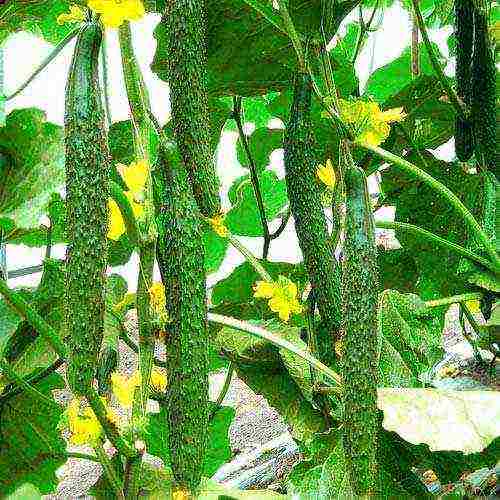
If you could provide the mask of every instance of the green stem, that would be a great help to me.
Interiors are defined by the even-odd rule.
[[[35,398],[41,400],[41,401],[50,405],[57,405],[54,401],[41,393],[20,376],[12,369],[8,362],[4,359],[0,357],[0,367],[2,372],[7,378],[16,383]]]
[[[242,97],[233,97],[233,117],[236,123],[239,135],[239,138],[245,151],[249,164],[251,180],[256,200],[263,232],[264,236],[263,253],[263,259],[267,259],[271,238],[261,190],[257,170],[253,156],[251,153],[247,137],[244,133],[241,117],[242,105]]]
[[[129,337],[124,327],[122,327],[122,328],[119,335],[121,340],[134,352],[139,355],[139,348],[137,344]],[[161,360],[156,357],[154,357],[153,361],[155,365],[164,368],[167,366],[166,362]]]
[[[453,89],[440,64],[434,52],[430,41],[422,14],[419,7],[419,0],[412,0],[415,17],[421,34],[432,66],[443,88],[447,95],[449,100],[456,110],[457,114],[462,117],[465,118],[466,113],[463,104],[460,102],[456,93]]]
[[[103,448],[102,443],[98,443],[94,449],[97,457],[103,468],[105,474],[118,499],[125,499],[124,495],[123,490],[120,479],[118,478],[115,470],[108,456]]]
[[[240,242],[232,235],[229,235],[228,238],[230,243],[247,259],[257,272],[265,281],[272,282],[273,280],[271,276],[264,268],[260,263],[258,259]]]
[[[82,459],[95,462],[100,463],[100,459],[96,456],[88,454],[75,452],[65,452],[65,453],[61,455],[61,456],[69,458],[75,458]]]
[[[209,417],[209,422],[214,418],[222,403],[229,389],[235,369],[235,364],[231,361],[229,365],[223,386],[219,394],[215,403],[215,407],[210,416]]]
[[[243,331],[257,337],[268,341],[277,346],[295,354],[306,361],[315,369],[322,373],[338,386],[342,384],[341,376],[322,363],[306,351],[298,347],[294,344],[271,332],[265,329],[237,319],[213,313],[208,313],[208,318],[209,322],[221,324],[237,330]],[[338,387],[338,392],[340,392],[340,387]]]
[[[449,241],[422,228],[408,223],[384,221],[375,221],[375,226],[378,228],[399,230],[408,232],[441,246],[480,264],[494,272],[495,272],[495,268],[491,263],[491,262],[476,254],[468,249],[457,244]]]
[[[363,19],[362,8],[363,7],[359,6],[359,11],[360,29],[359,31],[355,49],[352,59],[351,63],[354,65],[359,54],[364,38],[366,34],[370,29],[372,23],[374,19],[375,14],[378,9],[379,4],[379,0],[377,0],[367,23],[365,23]]]
[[[481,328],[475,320],[472,314],[464,302],[460,302],[460,311],[461,313],[459,317],[460,323],[462,328],[462,332],[465,338],[472,348],[475,359],[480,363],[483,361],[481,354],[476,342],[468,332],[465,326],[463,319],[463,313],[465,315],[470,325],[473,329],[479,338],[481,331],[480,333]]]
[[[68,44],[79,32],[81,28],[76,28],[67,35],[52,51],[42,62],[28,78],[25,82],[24,82],[12,93],[5,98],[6,102],[12,99],[22,92],[50,63]]]
[[[287,31],[283,25],[281,18],[275,14],[275,9],[265,0],[243,0],[251,7],[258,12],[268,21],[285,35],[288,35]]]
[[[292,19],[289,13],[288,8],[288,0],[278,0],[278,4],[280,13],[287,33],[291,40],[297,56],[299,66],[299,70],[304,71],[306,70],[306,65],[303,47],[299,36],[296,30]]]
[[[66,346],[61,340],[56,332],[38,313],[31,305],[26,302],[22,296],[9,288],[5,280],[0,279],[0,295],[3,295],[6,300],[16,311],[19,314],[41,335],[59,356],[66,359],[68,354]]]
[[[137,453],[124,439],[120,434],[115,425],[108,419],[106,408],[100,397],[94,388],[90,387],[84,392],[87,400],[102,428],[108,439],[116,449],[119,452],[125,457],[130,459],[136,457]]]
[[[452,304],[465,302],[471,300],[480,300],[483,296],[483,294],[478,292],[469,293],[447,297],[428,301],[425,302],[426,307],[430,308],[439,307],[447,305],[452,305]]]
[[[115,201],[118,206],[123,217],[129,238],[134,246],[139,246],[140,240],[139,230],[138,229],[136,220],[130,202],[119,185],[113,181],[109,181],[109,189],[111,198]]]
[[[453,192],[440,182],[424,171],[415,165],[379,147],[362,142],[356,142],[355,144],[375,154],[388,162],[392,163],[421,180],[438,192],[444,197],[463,218],[478,240],[483,246],[490,257],[496,273],[500,271],[500,260],[492,243],[477,221],[468,209]]]

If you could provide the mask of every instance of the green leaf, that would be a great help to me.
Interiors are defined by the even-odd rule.
[[[229,428],[234,417],[235,413],[234,409],[227,407],[221,407],[216,413],[209,425],[207,430],[208,438],[207,450],[203,467],[203,475],[208,476],[212,476],[220,466],[230,460],[232,456],[229,439]],[[151,414],[146,441],[148,452],[161,458],[165,464],[169,464],[169,451],[165,424],[166,418],[165,410],[162,408],[159,413]],[[209,411],[215,409],[215,403],[210,403]]]
[[[469,236],[467,227],[452,206],[432,188],[412,176],[393,167],[383,171],[381,188],[384,196],[384,205],[392,205],[396,207],[395,220],[416,225],[448,240],[463,246]],[[429,300],[463,293],[471,288],[464,278],[456,275],[460,258],[455,253],[406,232],[398,230],[395,234],[407,256],[409,265],[405,275],[412,285],[409,291],[413,292],[424,300]],[[480,203],[483,181],[481,175],[465,173],[459,163],[440,161],[427,151],[421,151],[420,155],[412,154],[407,159],[444,184],[461,199],[464,204],[477,216]]]
[[[231,189],[230,199],[232,197],[233,206],[228,212],[225,219],[226,225],[230,232],[238,235],[249,236],[262,236],[263,234],[257,203],[252,184],[249,176],[244,176],[236,180]],[[266,170],[259,174],[259,181],[267,220],[270,221],[277,217],[286,204],[287,200],[286,184],[284,180],[280,180],[274,172]]]
[[[4,355],[4,351],[7,345],[9,340],[15,332],[22,319],[5,301],[4,299],[0,299],[0,319],[1,317],[0,326],[0,357]]]
[[[5,218],[11,219],[17,227],[25,229],[38,226],[40,217],[44,215],[52,195],[62,187],[64,182],[64,159],[63,136],[62,128],[46,121],[46,117],[43,111],[33,108],[14,110],[8,115],[5,127],[0,129],[0,215],[0,219]]]
[[[256,166],[257,171],[262,171],[269,165],[271,153],[275,150],[283,147],[283,130],[277,129],[270,129],[266,127],[262,127],[255,130],[248,138],[249,149]],[[244,167],[249,168],[249,161],[240,139],[238,139],[237,146],[237,158],[239,163]]]
[[[57,426],[63,409],[52,400],[52,390],[64,388],[63,378],[57,374],[53,374],[36,385],[36,389],[52,401],[51,404],[26,393],[16,396],[0,407],[1,426],[0,441],[0,496],[8,495],[25,483],[29,483],[38,488],[41,494],[48,494],[55,491],[58,481],[55,472],[64,463],[65,459],[63,455],[66,449],[66,445],[59,432]]]
[[[11,0],[0,7],[0,43],[4,41],[10,34],[20,31],[28,31],[37,36],[43,37],[47,42],[55,44],[59,42],[62,38],[75,28],[75,24],[69,24],[59,25],[56,20],[59,15],[68,12],[70,4],[77,4],[86,5],[86,2],[79,0],[72,1],[64,0],[32,0],[28,1],[18,0]]]
[[[42,496],[39,490],[31,484],[27,483],[21,486],[14,492],[7,497],[6,500],[41,500]]]
[[[296,56],[289,38],[258,13],[243,0],[210,0],[207,4],[207,28],[208,84],[209,92],[214,96],[231,95],[249,96],[267,93],[270,90],[281,90],[291,86],[293,72],[296,67]],[[315,36],[319,38],[322,13],[322,4],[320,0],[305,2],[290,0],[289,11],[298,32],[306,37]],[[155,31],[157,46],[152,68],[160,79],[166,79],[164,62],[167,56],[163,42],[166,37],[166,27],[160,22]],[[327,39],[332,37],[342,19],[350,12],[355,2],[347,1],[333,7],[327,19],[332,20],[331,30],[327,28]]]
[[[452,450],[460,451],[466,454],[480,452],[490,444],[500,433],[500,393],[493,391],[443,391],[435,389],[378,389],[378,407],[385,412],[383,425],[385,429],[396,432],[406,440],[413,444],[426,443],[431,451]]]
[[[381,345],[380,372],[382,386],[393,386],[404,387],[419,386],[418,377],[420,373],[429,368],[441,358],[443,354],[441,346],[441,333],[444,317],[439,317],[427,308],[422,300],[414,294],[402,294],[394,290],[386,290],[380,295],[378,313],[379,334]]]
[[[229,244],[228,238],[223,238],[219,236],[213,231],[210,229],[205,231],[203,236],[205,249],[205,269],[208,274],[216,272],[219,268],[223,261]]]
[[[381,103],[402,91],[407,85],[411,83],[412,77],[410,69],[411,67],[411,48],[407,47],[398,58],[373,72],[368,79],[365,90],[364,95],[372,98]],[[419,52],[421,56],[420,63],[421,75],[433,76],[434,72],[425,47],[422,43],[419,46]],[[436,44],[432,44],[433,50],[441,59],[440,63],[444,66],[443,60]]]
[[[210,125],[210,143],[212,151],[212,154],[215,154],[223,128],[230,115],[232,107],[225,99],[211,97],[208,101],[208,105]]]
[[[108,265],[112,267],[117,266],[125,265],[130,260],[134,247],[131,242],[127,234],[123,234],[117,241],[108,239]]]

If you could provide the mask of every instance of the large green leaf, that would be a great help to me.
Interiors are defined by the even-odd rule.
[[[208,476],[213,475],[220,466],[230,460],[232,456],[229,439],[229,428],[234,417],[235,413],[234,409],[229,407],[223,407],[218,409],[210,423],[207,430],[208,440],[207,450],[203,467],[203,475]],[[160,412],[150,415],[150,421],[146,438],[148,452],[161,458],[165,464],[169,464],[169,457],[168,438],[165,425],[166,417],[165,410],[161,408]],[[210,410],[215,410],[215,403],[210,403]]]
[[[69,12],[69,4],[87,4],[82,0],[77,0],[73,1],[65,0],[12,0],[4,3],[0,8],[0,43],[4,41],[10,34],[20,31],[28,31],[38,36],[42,37],[47,41],[54,44],[58,42],[75,27],[70,24],[59,25],[56,20],[61,13]]]
[[[0,357],[4,356],[4,350],[7,345],[9,340],[15,332],[22,319],[6,302],[3,298],[0,301],[0,319],[1,317],[0,326]]]
[[[56,192],[64,185],[64,161],[63,132],[61,127],[47,122],[44,111],[33,108],[12,111],[8,116],[5,127],[0,129],[0,228],[5,219],[10,219],[18,228],[29,228],[38,227],[40,217],[44,215],[52,194]]]
[[[291,86],[293,72],[296,66],[296,57],[290,39],[251,7],[243,0],[208,0],[207,7],[208,88],[212,95],[241,95],[246,96],[266,93],[270,90],[281,90]],[[320,31],[322,4],[321,0],[290,0],[289,10],[297,30],[308,37],[313,36],[320,37]],[[166,79],[165,68],[166,55],[164,44],[166,36],[165,25],[161,22],[156,29],[157,48],[152,67],[154,72],[162,79]],[[334,21],[326,34],[328,40],[333,35],[341,21],[355,5],[356,1],[348,0],[331,6],[332,11],[327,18]]]
[[[379,333],[381,344],[381,386],[404,386],[408,387],[418,385],[418,377],[420,373],[429,368],[441,358],[443,354],[441,346],[441,331],[444,318],[439,317],[427,308],[424,303],[418,296],[411,294],[402,294],[394,290],[386,290],[381,295],[379,301],[378,315]]]
[[[65,462],[64,453],[67,446],[56,428],[63,410],[52,398],[51,390],[64,388],[63,378],[57,374],[53,374],[36,385],[36,389],[50,401],[34,398],[31,394],[25,393],[18,395],[1,405],[0,414],[0,496],[4,497],[25,483],[32,483],[43,495],[54,492],[58,482],[55,472]]]
[[[270,129],[266,127],[262,127],[257,129],[248,137],[249,149],[258,171],[262,171],[269,165],[271,153],[275,150],[283,147],[283,130],[279,129]],[[243,146],[240,140],[237,141],[237,158],[241,165],[245,167],[249,167],[249,161]]]
[[[252,184],[249,176],[244,176],[236,180],[230,191],[230,196],[233,206],[228,212],[226,216],[226,224],[230,232],[240,235],[247,236],[262,236],[263,234],[257,203]],[[284,180],[279,179],[273,171],[265,170],[258,175],[267,220],[270,221],[277,217],[287,203],[287,199],[286,184]]]
[[[216,272],[224,260],[229,243],[228,238],[219,237],[213,230],[209,229],[204,232],[203,238],[205,249],[205,269],[208,274],[211,273]]]
[[[402,91],[412,81],[411,66],[411,48],[407,47],[398,58],[392,61],[386,65],[374,71],[370,76],[367,82],[364,95],[372,98],[381,103]],[[421,56],[420,63],[420,67],[421,75],[433,76],[434,72],[425,47],[423,44],[419,44],[419,52]],[[434,44],[431,44],[437,55],[440,55],[438,47]]]
[[[468,228],[456,211],[441,195],[421,181],[399,170],[394,166],[382,172],[382,190],[385,197],[384,204],[396,206],[395,219],[399,221],[414,224],[457,244],[464,245],[470,235]],[[398,230],[395,235],[407,254],[407,260],[411,264],[406,275],[414,281],[411,290],[425,300],[461,293],[470,286],[462,279],[454,274],[457,270],[460,259],[456,254],[408,232]],[[476,215],[483,185],[483,178],[479,175],[465,173],[460,165],[455,162],[449,163],[438,160],[429,152],[421,152],[420,155],[413,154],[406,158],[443,183],[460,198],[465,205]]]
[[[480,452],[489,445],[500,435],[500,393],[493,391],[447,391],[435,389],[378,389],[378,407],[384,411],[384,429],[396,432],[407,441],[414,444],[426,443],[431,451],[454,450],[467,454]]]

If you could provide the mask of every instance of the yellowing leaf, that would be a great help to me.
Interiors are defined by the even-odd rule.
[[[414,444],[426,443],[432,452],[450,450],[461,451],[466,454],[480,452],[490,444],[500,433],[500,393],[493,391],[457,391],[430,389],[388,389],[378,389],[378,406],[384,413],[383,427],[389,431],[397,432],[403,439]]]
[[[334,169],[332,163],[330,159],[328,159],[325,166],[319,165],[316,171],[317,176],[328,188],[333,189],[335,185],[336,181],[336,177]]]
[[[121,163],[117,165],[117,169],[121,175],[129,191],[132,193],[133,197],[139,201],[142,200],[144,190],[147,180],[149,172],[149,163],[145,160],[139,160],[132,163],[128,166]]]
[[[141,19],[145,14],[145,9],[141,0],[88,0],[88,7],[97,13],[101,14],[101,20],[106,27],[117,28],[126,20],[133,21]]]
[[[120,405],[126,408],[131,407],[134,399],[134,394],[136,387],[138,387],[140,383],[140,377],[137,371],[130,377],[117,373],[112,373],[111,378],[112,390]]]
[[[66,23],[74,23],[83,22],[85,19],[85,13],[79,6],[75,5],[71,5],[69,13],[65,13],[61,14],[57,17],[57,22],[60,26]]]
[[[109,219],[108,234],[108,238],[117,241],[125,231],[126,229],[124,221],[120,210],[118,206],[114,200],[110,199],[108,201]]]

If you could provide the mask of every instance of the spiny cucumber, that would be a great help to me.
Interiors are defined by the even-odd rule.
[[[361,496],[375,493],[377,485],[377,469],[376,460],[378,425],[377,406],[377,383],[378,361],[377,319],[378,283],[377,254],[375,243],[373,217],[367,187],[366,177],[362,169],[354,164],[346,145],[344,145],[346,210],[344,250],[344,258],[342,268],[342,323],[343,343],[342,370],[344,394],[343,400],[344,408],[343,441],[351,486],[355,494]]]
[[[294,94],[289,123],[287,125],[284,141],[284,158],[287,190],[299,243],[312,286],[315,291],[319,310],[323,323],[323,338],[317,338],[320,359],[331,366],[334,358],[334,344],[340,325],[340,272],[328,234],[326,222],[316,178],[316,165],[313,148],[314,143],[310,113],[311,103],[311,79],[308,74],[297,73],[294,85]]]
[[[485,8],[474,8],[474,42],[472,64],[472,113],[476,151],[476,156],[480,165],[489,170],[499,177],[496,144],[496,129],[497,125],[496,102],[496,68],[488,28],[488,19]]]
[[[168,316],[170,320],[166,337],[166,354],[169,379],[165,404],[167,416],[167,431],[170,450],[170,464],[177,484],[194,492],[199,485],[206,446],[206,432],[208,421],[208,335],[203,243],[200,216],[187,175],[186,169],[175,147],[163,142],[160,153],[160,163],[154,172],[154,192],[159,236],[157,246],[157,259],[165,290]]]
[[[219,185],[211,152],[208,110],[206,56],[205,9],[205,0],[169,0],[161,21],[164,30],[167,59],[165,63],[169,82],[172,119],[176,140],[190,180],[195,198],[203,215],[212,217],[220,212]]]
[[[70,358],[68,368],[68,381],[74,393],[84,395],[92,383],[97,363],[97,359],[103,335],[103,326],[105,307],[105,274],[107,262],[107,217],[109,156],[103,118],[104,118],[98,74],[98,57],[102,39],[101,26],[96,23],[90,23],[83,27],[77,39],[66,88],[65,115],[66,177],[67,225],[68,243],[66,257],[66,284],[67,330],[70,346]]]

